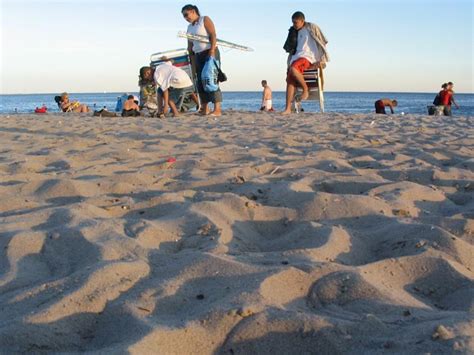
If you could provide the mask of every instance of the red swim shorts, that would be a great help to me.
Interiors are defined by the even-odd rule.
[[[299,58],[292,63],[290,67],[294,68],[299,72],[303,74],[304,72],[310,68],[312,64],[311,64],[307,58],[301,57],[303,58]],[[298,84],[297,83],[294,77],[288,72],[287,77],[287,83],[295,86]]]

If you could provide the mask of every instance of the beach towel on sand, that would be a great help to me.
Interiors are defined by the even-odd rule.
[[[206,62],[202,71],[201,78],[203,85],[205,91],[209,93],[215,92],[219,89],[218,82],[219,67],[220,65],[218,60],[213,57],[209,57]]]

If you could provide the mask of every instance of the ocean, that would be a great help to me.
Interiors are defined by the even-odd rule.
[[[427,114],[427,106],[431,104],[436,93],[379,93],[357,92],[325,92],[325,104],[326,112],[355,113],[370,113],[374,111],[374,102],[380,98],[389,98],[398,100],[399,105],[395,113],[416,114]],[[31,113],[35,108],[45,104],[51,112],[60,112],[54,100],[55,94],[28,94],[26,95],[0,95],[0,114],[25,113]],[[261,103],[261,92],[223,92],[223,110],[232,110],[258,111]],[[93,109],[99,109],[105,107],[111,111],[115,109],[117,98],[124,93],[70,93],[71,100],[77,100],[88,105]],[[455,99],[460,106],[459,110],[453,107],[453,116],[474,116],[474,94],[456,94]],[[285,97],[285,92],[273,92],[273,99],[274,108],[278,111],[284,109]],[[307,101],[302,105],[306,112],[319,112],[319,107],[315,102]],[[136,91],[129,94],[137,95]]]

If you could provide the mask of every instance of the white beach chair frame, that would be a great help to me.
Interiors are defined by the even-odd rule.
[[[308,100],[317,101],[319,102],[320,110],[321,113],[324,113],[325,109],[324,100],[324,92],[323,87],[324,85],[323,72],[322,68],[313,67],[307,70],[303,73],[304,78],[309,88],[309,95]],[[302,89],[297,87],[297,91],[295,96],[294,103],[295,112],[297,113],[301,112],[301,97]]]

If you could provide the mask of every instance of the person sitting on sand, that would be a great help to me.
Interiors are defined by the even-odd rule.
[[[140,116],[140,109],[137,102],[136,101],[135,97],[133,95],[129,95],[126,101],[124,102],[122,112],[122,117],[135,117]]]
[[[395,108],[398,104],[397,100],[385,99],[380,99],[375,102],[375,113],[378,114],[386,114],[385,106],[386,107],[390,107],[391,113],[394,114],[394,106]]]
[[[264,89],[263,88],[262,98],[262,102],[260,110],[263,111],[274,111],[272,105],[272,91],[268,84],[266,80],[262,80],[261,84]]]
[[[444,106],[444,115],[447,116],[452,116],[452,111],[451,107],[453,103],[455,105],[457,109],[459,109],[459,105],[455,102],[454,97],[454,93],[453,89],[454,85],[452,82],[448,82],[450,83],[447,83],[446,89],[440,92],[439,95],[439,103]]]
[[[154,78],[158,89],[158,111],[159,117],[163,117],[167,110],[168,104],[171,109],[174,117],[180,116],[181,105],[185,97],[194,94],[194,86],[188,74],[184,70],[173,65],[171,61],[167,58],[162,58],[163,62],[155,68]],[[193,95],[193,96],[197,102],[197,96]]]
[[[291,114],[291,107],[296,91],[296,87],[301,87],[303,91],[301,96],[301,100],[306,100],[309,96],[309,90],[303,76],[303,72],[315,66],[322,68],[329,59],[326,49],[327,41],[325,36],[317,25],[306,21],[303,13],[298,11],[292,15],[293,26],[289,31],[289,35],[284,47],[289,54],[289,66],[287,76],[286,103],[286,107],[282,114]]]
[[[85,104],[81,104],[77,101],[69,101],[69,97],[68,93],[64,92],[60,97],[58,104],[60,108],[63,112],[85,113],[86,113],[90,111],[89,107]]]

